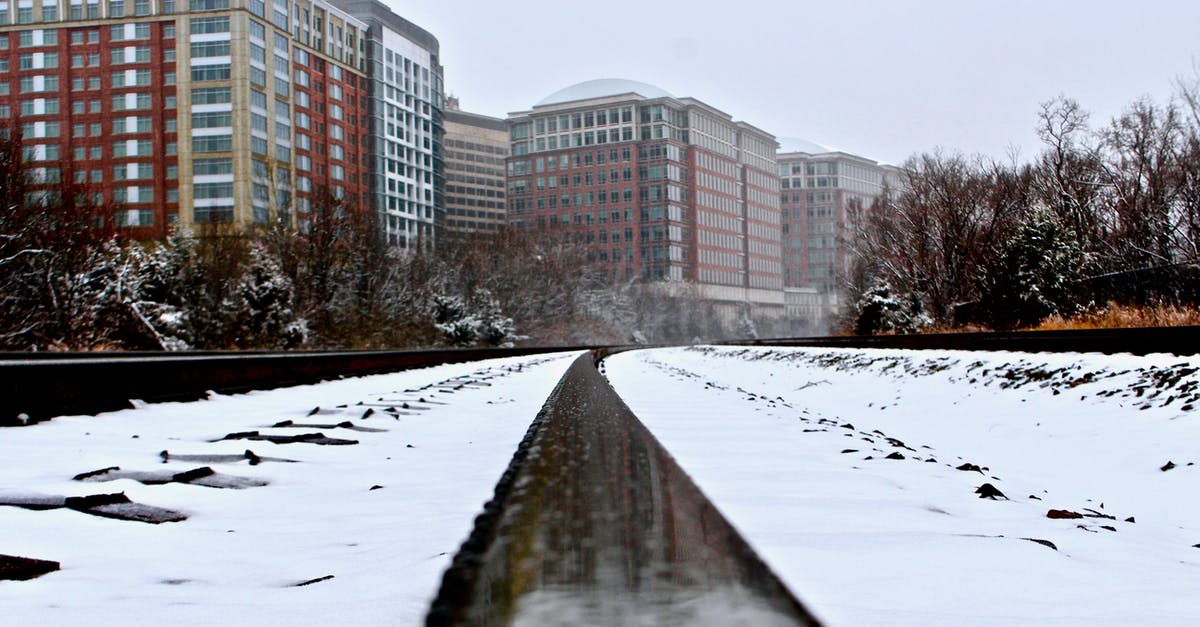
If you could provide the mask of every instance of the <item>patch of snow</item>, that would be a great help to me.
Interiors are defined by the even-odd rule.
[[[155,404],[93,417],[64,417],[22,428],[0,429],[0,496],[36,493],[72,496],[123,491],[135,502],[187,513],[187,521],[154,525],[101,518],[65,509],[34,511],[0,506],[0,552],[62,562],[62,570],[25,582],[0,582],[0,604],[5,624],[112,625],[136,623],[181,625],[420,624],[445,570],[540,407],[576,355],[558,354],[474,362],[231,396],[212,394],[204,402]],[[144,485],[128,478],[102,483],[71,481],[73,475],[112,466],[130,471],[191,470],[206,463],[162,460],[158,453],[240,455],[248,448],[260,456],[296,460],[281,462],[208,464],[221,474],[270,482],[267,486],[232,491],[187,484]],[[287,435],[320,431],[331,437],[359,440],[356,446],[278,445],[262,441],[216,440],[229,433],[249,430]],[[275,429],[270,426],[285,419],[300,423],[351,423],[387,431],[365,432],[342,429]],[[403,392],[469,374],[496,377],[484,385],[448,386]],[[401,406],[402,398],[420,409],[389,416],[384,405]]]
[[[1200,507],[1193,495],[1200,491],[1200,424],[1195,411],[1200,357],[809,349],[698,347],[625,352],[605,359],[605,373],[632,409],[803,602],[831,625],[953,625],[976,624],[1067,625],[1200,624],[1200,548]],[[975,490],[989,482],[1009,499],[981,499]],[[1083,513],[1080,519],[1048,519],[1050,508]],[[980,471],[955,470],[968,463],[982,467]]]

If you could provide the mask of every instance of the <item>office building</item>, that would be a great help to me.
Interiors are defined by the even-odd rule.
[[[507,123],[502,119],[461,111],[457,99],[447,97],[445,115],[444,165],[445,179],[445,221],[438,227],[442,237],[454,237],[493,233],[507,226],[504,192],[505,186],[505,162],[509,149]]]
[[[775,160],[776,142],[774,136],[694,98],[678,98],[655,86],[628,80],[600,79],[577,84],[550,95],[526,111],[509,115],[511,153],[507,165],[507,197],[510,223],[519,228],[541,229],[586,246],[593,260],[617,279],[694,283],[704,298],[730,304],[773,308],[783,314],[778,166]]]
[[[114,224],[141,238],[162,238],[170,226],[227,223],[249,228],[281,219],[302,229],[324,193],[384,213],[390,241],[401,246],[431,231],[436,201],[436,110],[440,109],[440,72],[436,41],[372,1],[351,5],[365,17],[357,17],[340,4],[315,0],[65,0],[0,0],[0,118],[19,120],[27,159],[40,181],[50,184],[69,176],[100,206],[112,207]],[[374,128],[388,128],[387,122],[397,122],[396,143],[372,136]]]
[[[790,288],[810,289],[822,294],[838,295],[853,261],[850,245],[865,209],[869,209],[887,185],[896,186],[898,170],[870,159],[803,140],[782,138],[778,160],[781,188],[780,194],[783,217],[782,235],[785,285]],[[826,301],[836,310],[838,302],[835,297]]]

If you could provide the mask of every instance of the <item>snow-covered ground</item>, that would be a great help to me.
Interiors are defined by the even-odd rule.
[[[635,351],[607,358],[603,368],[619,393],[714,502],[806,604],[831,625],[1144,625],[1200,625],[1200,499],[1199,358],[1037,354],[702,347]],[[975,490],[987,482],[1009,498],[982,499]],[[1052,508],[1082,514],[1082,518],[1048,518]],[[973,463],[981,470],[956,470]]]
[[[0,553],[59,561],[63,570],[27,582],[0,581],[0,623],[13,625],[420,624],[445,569],[539,409],[574,356],[561,354],[475,362],[185,403],[158,404],[92,417],[65,417],[27,427],[0,430],[0,499],[32,493],[70,496],[124,491],[132,501],[186,513],[188,520],[158,525],[102,518],[66,509],[39,511],[0,506]],[[264,479],[269,485],[238,490],[184,484],[146,485],[127,478],[109,482],[72,481],[74,475],[116,465],[124,471],[184,471],[207,465],[226,477]],[[255,430],[266,436],[321,432],[331,438],[358,440],[358,445],[279,444],[245,439],[215,441],[229,433]],[[209,463],[177,460],[179,455],[241,455],[249,448],[257,455],[296,461]],[[269,428],[284,419],[303,424],[351,423],[385,431],[356,431],[343,428]],[[159,453],[165,449],[173,458],[165,464]]]

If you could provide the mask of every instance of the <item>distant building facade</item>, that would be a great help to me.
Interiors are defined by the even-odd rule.
[[[445,168],[445,219],[439,226],[445,237],[452,237],[494,232],[507,226],[507,213],[505,203],[505,164],[509,151],[509,135],[506,120],[461,111],[455,98],[448,98],[445,114],[444,164]]]
[[[787,288],[802,288],[834,296],[825,302],[835,310],[839,304],[836,296],[843,287],[842,281],[850,269],[853,258],[848,244],[854,236],[863,212],[881,195],[886,183],[895,186],[898,169],[869,159],[802,140],[784,140],[777,158],[781,183],[780,195],[783,218],[782,230],[784,281]]]
[[[388,6],[378,0],[331,0],[368,26],[369,37],[367,78],[370,86],[369,124],[360,129],[369,136],[368,151],[371,206],[380,213],[381,223],[389,244],[405,248],[429,248],[436,244],[436,226],[444,206],[442,197],[443,71],[440,61],[440,44],[433,35],[392,12]]]
[[[511,151],[507,164],[507,199],[510,223],[519,228],[544,230],[586,245],[597,263],[617,279],[695,283],[705,299],[783,309],[778,165],[775,137],[694,98],[677,98],[657,87],[632,81],[603,79],[578,84],[550,95],[530,110],[509,115]]]
[[[78,184],[97,206],[113,207],[112,223],[140,238],[162,238],[171,225],[233,224],[250,227],[282,218],[303,229],[320,189],[381,212],[391,242],[401,246],[432,233],[437,196],[441,95],[441,77],[436,38],[392,13],[378,0],[38,0],[0,0],[0,118],[20,121],[26,160],[40,182],[52,187],[65,179]]]

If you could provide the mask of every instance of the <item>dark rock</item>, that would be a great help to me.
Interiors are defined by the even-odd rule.
[[[1084,518],[1082,514],[1068,510],[1050,509],[1046,515],[1048,518],[1055,519],[1077,519]]]
[[[984,483],[976,489],[975,493],[979,494],[979,498],[985,498],[995,500],[1002,498],[1008,501],[1008,497],[1006,496],[994,486],[989,483]]]
[[[375,491],[373,490],[383,489],[384,486],[376,484],[376,485],[371,486],[368,491]]]
[[[982,473],[982,469],[977,465],[969,463],[965,463],[955,468],[956,470],[965,471],[973,471]]]
[[[406,448],[415,448],[415,446],[407,443]]]
[[[1057,546],[1052,542],[1047,540],[1034,538],[1021,538],[1021,539],[1036,543],[1050,548],[1057,551]]]
[[[296,583],[290,587],[301,587],[306,586],[335,578],[335,575],[328,575]]]
[[[1100,528],[1114,532],[1118,531],[1115,527],[1107,525],[1101,525]]]
[[[315,415],[320,412],[320,407],[316,406],[306,415],[310,416]]]
[[[856,449],[845,449],[841,451],[841,454],[860,452]]]
[[[851,423],[844,423],[840,425],[841,428],[850,429],[852,429],[851,430],[855,428]]]
[[[1171,470],[1177,466],[1171,461],[1169,461],[1159,469],[1164,472]]]
[[[249,439],[259,435],[259,431],[248,431],[244,432],[238,432],[230,433],[223,437],[222,440]]]
[[[59,562],[0,554],[0,580],[30,580],[51,572],[59,570],[61,566]]]
[[[78,474],[73,477],[73,480],[80,481],[121,470],[117,465],[88,472]]]
[[[362,414],[361,419],[365,419],[371,416],[376,412],[373,408],[369,408]]]
[[[294,425],[294,422],[291,420],[283,420],[272,425],[273,428],[284,428],[289,427]]]
[[[1043,500],[1039,497],[1031,494],[1028,498],[1035,500]]]
[[[118,493],[90,495],[79,497],[66,497],[64,506],[70,509],[81,510],[89,509],[100,506],[127,503],[131,502],[123,492]]]
[[[885,459],[900,460],[906,459],[904,455],[898,452],[892,452],[891,454],[887,455]]]
[[[210,467],[206,466],[175,474],[172,478],[172,482],[187,483],[203,478],[210,477],[216,474],[214,470]]]

